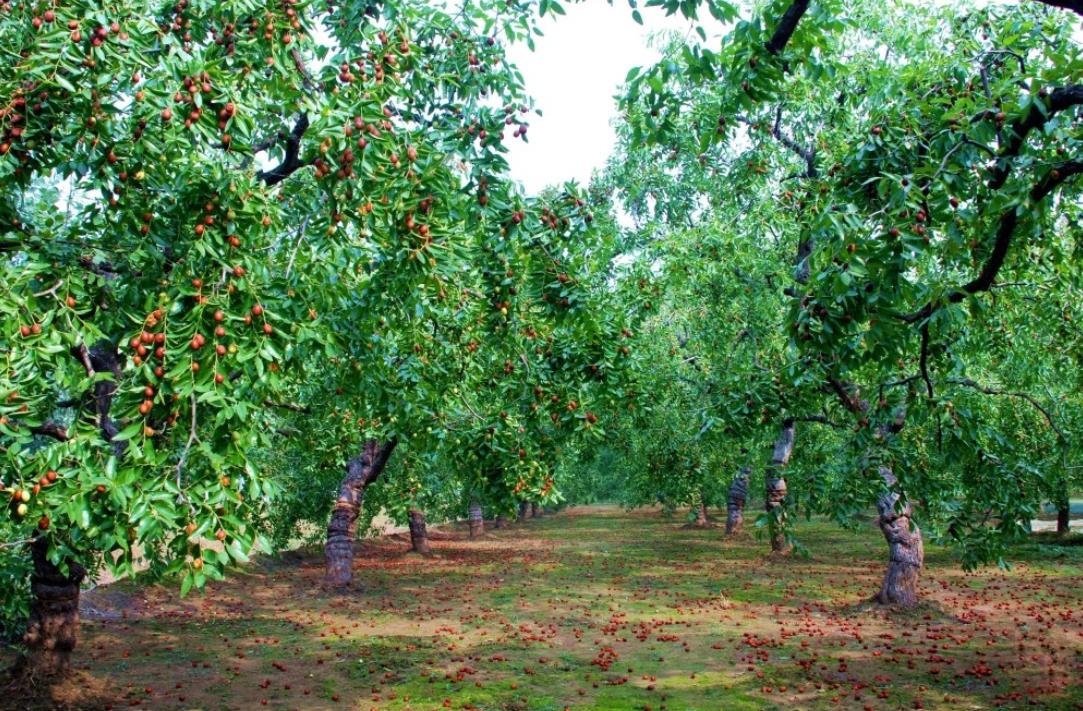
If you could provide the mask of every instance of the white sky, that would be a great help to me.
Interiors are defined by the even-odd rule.
[[[547,16],[541,24],[545,36],[535,38],[536,51],[532,52],[522,43],[509,47],[509,57],[522,71],[527,92],[533,97],[543,116],[531,115],[527,144],[518,139],[509,140],[511,173],[531,195],[547,186],[574,179],[585,185],[594,170],[603,167],[613,148],[615,136],[611,123],[617,112],[615,96],[630,67],[648,65],[658,61],[659,53],[648,48],[648,34],[662,30],[690,31],[692,25],[678,16],[667,17],[658,8],[642,9],[644,26],[636,24],[626,3],[617,0],[614,7],[604,2],[563,3],[567,16]]]

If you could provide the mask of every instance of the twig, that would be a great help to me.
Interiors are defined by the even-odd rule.
[[[56,291],[64,284],[64,280],[60,278],[53,286],[48,289],[33,294],[34,297],[42,297],[48,295],[55,295]]]
[[[194,393],[190,395],[191,405],[191,416],[189,436],[176,467],[176,484],[183,497],[182,474],[189,453],[192,446],[197,439],[197,401]]]

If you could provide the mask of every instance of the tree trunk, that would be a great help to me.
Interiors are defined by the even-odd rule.
[[[535,502],[531,502],[531,512],[532,518],[542,518],[544,514],[541,506]]]
[[[412,551],[426,557],[430,557],[433,555],[428,542],[426,520],[423,512],[419,509],[415,508],[410,508],[408,514]]]
[[[746,502],[748,489],[750,471],[750,467],[743,467],[734,479],[729,490],[727,505],[727,517],[726,532],[728,536],[740,531],[743,526],[743,510]]]
[[[506,525],[506,518],[504,514],[500,513],[495,516],[493,524],[493,529],[503,529]]]
[[[470,504],[469,509],[469,527],[470,537],[476,537],[482,535],[484,531],[484,526],[482,508],[480,504],[477,500],[473,500]]]
[[[700,493],[699,498],[699,502],[695,508],[696,515],[695,522],[695,527],[707,527],[709,523],[707,515],[707,507],[703,496]]]
[[[30,607],[28,628],[23,639],[25,650],[15,665],[15,675],[31,680],[67,675],[71,670],[71,656],[76,644],[79,625],[79,607],[80,585],[86,573],[85,568],[74,562],[69,562],[66,574],[48,560],[48,538],[44,536],[35,539],[31,547],[33,566],[31,581],[32,602]]]
[[[31,545],[33,569],[31,576],[31,600],[27,630],[23,638],[25,648],[14,665],[13,674],[32,682],[43,678],[67,675],[71,670],[71,659],[78,637],[80,585],[86,574],[85,567],[73,561],[68,560],[66,573],[48,560],[49,540],[47,536],[37,536]],[[86,368],[88,375],[111,373],[115,379],[96,379],[91,392],[96,425],[105,440],[111,442],[113,454],[119,459],[125,455],[128,443],[126,439],[113,440],[120,431],[110,414],[112,402],[121,378],[124,359],[114,344],[104,338],[92,347],[80,346],[72,349],[72,354]]]
[[[889,561],[880,592],[875,599],[881,604],[887,605],[912,606],[918,602],[918,583],[923,563],[923,543],[920,530],[911,520],[911,507],[907,501],[899,505],[900,494],[892,490],[897,480],[890,468],[881,465],[879,471],[888,490],[878,500],[879,525],[889,546],[890,554]]]
[[[1058,535],[1067,535],[1070,531],[1070,500],[1066,497],[1058,503],[1057,510],[1057,526],[1056,530]]]
[[[782,471],[787,465],[793,450],[795,429],[794,420],[786,419],[775,443],[771,461],[766,469],[765,476],[766,489],[765,506],[767,514],[772,551],[776,553],[787,553],[789,548],[786,533],[786,518],[784,503],[787,493],[787,485]]]
[[[384,443],[371,439],[364,443],[362,453],[347,463],[346,474],[340,485],[339,496],[333,508],[328,526],[325,554],[326,563],[325,582],[330,587],[341,587],[352,583],[353,544],[356,537],[357,521],[361,509],[365,488],[378,479],[397,443],[394,439]]]
[[[1057,533],[1061,535],[1069,534],[1070,528],[1070,507],[1066,504],[1058,507],[1057,516]]]
[[[529,503],[525,501],[520,501],[518,508],[517,517],[517,521],[521,522],[527,518],[527,514],[529,510]]]

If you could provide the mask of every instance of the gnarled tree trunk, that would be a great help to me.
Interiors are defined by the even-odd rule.
[[[76,644],[79,625],[79,607],[80,585],[86,574],[85,569],[77,563],[69,562],[66,574],[48,560],[48,537],[42,536],[35,539],[31,546],[33,566],[31,581],[32,598],[28,628],[24,636],[25,651],[15,665],[15,675],[31,680],[66,675],[71,671],[71,657]]]
[[[517,519],[520,522],[526,519],[529,509],[529,503],[525,501],[521,501],[518,506]]]
[[[727,517],[726,532],[728,536],[740,531],[743,526],[743,512],[747,498],[750,471],[750,467],[743,467],[738,473],[731,484],[728,494],[727,507]]]
[[[794,419],[785,419],[773,449],[772,459],[765,471],[765,481],[766,487],[765,508],[768,515],[769,532],[772,550],[776,553],[787,553],[789,548],[785,529],[786,519],[784,504],[787,493],[787,485],[782,471],[788,463],[794,446],[795,428]]]
[[[328,586],[339,587],[348,585],[352,580],[353,545],[356,537],[357,521],[363,500],[365,488],[379,478],[397,442],[393,439],[384,443],[374,440],[365,441],[362,453],[348,462],[346,475],[340,485],[339,496],[333,508],[328,526],[325,554],[326,561],[325,582]]]
[[[484,531],[484,525],[482,508],[480,504],[477,500],[472,500],[470,504],[468,517],[469,523],[469,534],[472,538],[482,535]]]
[[[493,529],[503,529],[506,525],[506,516],[502,513],[498,513],[495,517],[493,523]]]
[[[532,518],[542,518],[544,514],[541,506],[535,502],[531,502],[531,512]]]
[[[429,557],[433,555],[428,541],[426,521],[424,514],[420,509],[415,508],[411,508],[408,513],[409,526],[412,551],[423,556]]]
[[[917,588],[923,563],[923,543],[920,530],[911,520],[911,508],[909,502],[903,501],[900,507],[900,494],[892,490],[897,480],[890,468],[881,465],[879,471],[888,490],[878,500],[879,524],[890,550],[889,562],[880,591],[875,599],[881,604],[889,605],[912,606],[918,602]]]

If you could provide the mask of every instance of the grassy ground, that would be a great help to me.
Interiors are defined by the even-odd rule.
[[[157,709],[485,709],[494,711],[584,709],[976,709],[996,706],[1083,709],[1083,547],[1027,546],[1013,569],[963,574],[945,551],[930,546],[922,588],[927,602],[915,612],[887,612],[865,603],[878,584],[886,551],[875,527],[851,533],[817,521],[799,529],[812,558],[773,560],[764,554],[765,544],[748,535],[725,541],[720,529],[692,530],[651,510],[629,514],[610,508],[582,508],[468,541],[459,535],[432,543],[440,558],[429,561],[404,553],[405,543],[390,538],[363,544],[355,573],[366,589],[341,596],[320,592],[321,560],[317,554],[277,559],[181,602],[172,588],[136,589],[128,583],[94,591],[78,654],[81,674],[55,695],[94,708],[147,706]],[[27,699],[1,696],[0,707],[27,708]]]

